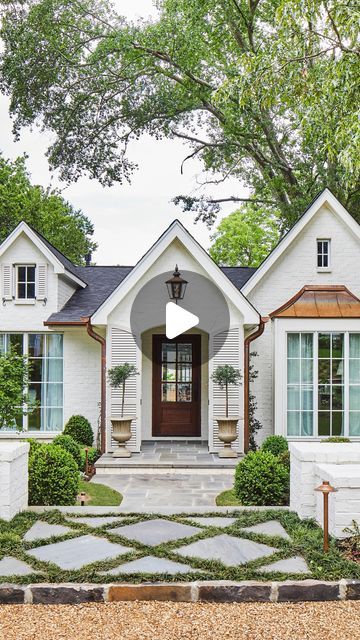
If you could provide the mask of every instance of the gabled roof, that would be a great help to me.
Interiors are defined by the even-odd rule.
[[[91,320],[95,324],[106,324],[109,313],[119,303],[146,272],[155,261],[174,240],[178,239],[194,258],[205,270],[211,279],[216,282],[223,292],[241,312],[244,318],[244,324],[254,325],[259,323],[259,314],[252,305],[218,266],[201,246],[177,219],[175,220],[140,260],[119,285],[110,295],[93,315]]]
[[[318,195],[309,206],[295,224],[285,235],[264,261],[261,264],[256,271],[246,283],[242,289],[243,294],[247,296],[281,256],[309,222],[310,222],[322,206],[328,205],[331,210],[349,229],[356,238],[360,241],[360,226],[327,187],[323,192]]]
[[[306,285],[297,294],[275,311],[268,315],[272,318],[360,318],[360,300],[343,285]]]
[[[26,235],[53,266],[55,273],[62,274],[69,278],[71,280],[78,286],[85,287],[86,283],[78,275],[76,267],[59,251],[52,245],[38,232],[25,222],[22,220],[3,242],[0,246],[0,257],[13,243],[21,234]]]

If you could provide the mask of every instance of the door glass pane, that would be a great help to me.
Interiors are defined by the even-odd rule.
[[[170,343],[163,343],[162,346],[162,358],[163,362],[175,362],[176,360],[176,344]]]
[[[40,431],[41,429],[41,415],[42,411],[40,407],[36,407],[36,408],[33,412],[29,414],[28,419],[28,429],[31,431]]]
[[[318,389],[318,404],[319,410],[329,409],[330,411],[331,387],[329,386],[319,386]]]
[[[288,382],[289,384],[296,383],[300,383],[300,360],[290,360],[292,359],[288,360]]]
[[[10,334],[9,336],[9,340],[8,345],[9,345],[11,349],[15,350],[19,354],[23,354],[23,334]]]
[[[320,335],[319,333],[318,344],[318,354],[319,358],[330,358],[330,334],[321,333]]]
[[[333,333],[332,336],[332,358],[342,358],[343,356],[343,352],[344,334],[340,333]]]
[[[333,360],[332,363],[332,380],[333,384],[342,384],[343,382],[343,360]]]
[[[313,362],[312,360],[308,360],[302,359],[301,362],[301,382],[304,383],[312,383],[313,379]]]
[[[28,338],[29,340],[29,346],[28,348],[29,352],[29,356],[36,357],[43,357],[45,354],[45,336],[42,334],[29,334]]]
[[[299,334],[295,334],[289,333],[287,336],[287,357],[290,358],[299,358],[300,356],[300,336]]]
[[[288,393],[287,398],[288,406],[288,410],[299,410],[300,408],[300,386],[288,386]]]
[[[349,339],[350,358],[360,358],[360,334],[352,333],[354,334],[350,334]]]
[[[287,432],[289,436],[299,436],[300,434],[300,412],[296,411],[288,411],[287,416]]]
[[[331,361],[328,359],[322,359],[324,360],[319,360],[318,365],[318,380],[319,384],[329,384],[330,382],[330,365]]]
[[[308,437],[313,435],[313,412],[311,411],[303,411],[301,414],[301,436],[303,436]]]
[[[356,412],[350,411],[349,414],[349,435],[352,436],[360,436],[360,412]]]
[[[302,388],[301,399],[301,407],[303,410],[307,410],[309,411],[313,409],[313,389],[304,387]]]
[[[0,355],[2,355],[5,353],[6,347],[6,338],[5,334],[0,334]]]
[[[192,366],[188,364],[179,364],[178,367],[178,381],[181,382],[191,382],[192,378]]]
[[[301,333],[301,357],[304,358],[312,358],[313,354],[313,334],[309,333],[305,334],[304,332],[302,335]]]
[[[178,361],[181,362],[191,362],[192,360],[192,344],[183,343],[179,343],[178,346]]]
[[[360,410],[360,386],[350,386],[349,391],[349,406],[350,410]]]
[[[162,366],[162,380],[167,381],[176,381],[176,364],[174,363],[164,363]]]
[[[59,358],[52,358],[47,360],[47,382],[63,382],[63,360]]]
[[[342,410],[343,408],[343,386],[334,386],[332,389],[332,409],[335,410]]]
[[[318,415],[318,430],[319,436],[330,436],[330,412],[326,412],[320,411]]]
[[[349,379],[350,383],[360,383],[360,360],[351,359],[349,362]]]
[[[332,413],[332,435],[335,436],[339,436],[343,434],[343,412],[338,412],[336,411]]]
[[[62,407],[63,391],[63,385],[61,384],[51,383],[46,385],[46,407]]]
[[[63,410],[60,408],[47,408],[46,411],[46,431],[62,431],[63,419]]]
[[[185,384],[181,383],[183,384],[178,384],[178,399],[177,397],[178,402],[192,402],[191,384]]]
[[[161,386],[161,401],[164,402],[176,402],[176,383],[163,383]]]
[[[45,375],[45,360],[41,359],[29,359],[30,369],[30,380],[34,382],[40,382],[44,381]]]
[[[60,334],[53,334],[51,335],[47,335],[47,355],[50,357],[58,357],[58,358],[63,356],[63,336]]]

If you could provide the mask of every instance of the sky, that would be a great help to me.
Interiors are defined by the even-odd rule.
[[[199,191],[199,183],[204,180],[201,162],[190,161],[185,164],[184,174],[179,173],[181,162],[190,149],[180,141],[156,141],[146,135],[131,145],[129,158],[139,164],[139,169],[133,175],[131,183],[104,188],[96,181],[84,178],[68,186],[58,180],[56,174],[50,174],[45,153],[51,137],[51,133],[42,133],[37,129],[23,129],[19,142],[14,143],[11,120],[8,114],[8,99],[0,95],[0,148],[5,157],[13,159],[25,152],[29,156],[27,164],[33,184],[49,185],[60,188],[64,197],[74,206],[82,210],[94,224],[95,230],[94,239],[99,246],[92,260],[97,264],[112,264],[133,265],[148,249],[175,218],[180,219],[183,224],[207,250],[210,245],[210,232],[203,223],[193,224],[194,213],[182,213],[181,208],[171,202],[173,197],[180,194],[191,194],[210,193],[219,197],[225,197],[230,195],[247,196],[247,191],[234,181],[229,180],[224,184]],[[119,13],[131,19],[157,14],[150,0],[116,0],[114,4]],[[234,210],[234,204],[225,204],[218,219]]]

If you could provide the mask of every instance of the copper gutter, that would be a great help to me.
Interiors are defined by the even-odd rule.
[[[250,343],[262,335],[264,331],[265,325],[269,318],[260,318],[260,323],[257,330],[245,338],[244,343],[244,452],[247,453],[249,449],[249,403],[250,381],[249,369],[250,367]]]
[[[100,436],[100,448],[102,455],[106,450],[106,339],[95,332],[91,324],[91,320],[88,318],[86,325],[87,332],[89,336],[101,344],[101,391]]]

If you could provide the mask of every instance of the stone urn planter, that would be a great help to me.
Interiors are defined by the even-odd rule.
[[[236,458],[238,454],[231,448],[231,443],[235,441],[237,437],[237,431],[238,417],[223,417],[217,418],[218,428],[218,436],[220,440],[224,443],[224,448],[217,453],[220,458]]]
[[[110,420],[113,428],[112,432],[112,436],[114,440],[119,444],[118,448],[113,452],[113,457],[131,457],[131,451],[126,447],[126,443],[131,437],[131,424],[134,417],[128,416],[124,416],[122,417],[111,417]]]
[[[131,457],[131,451],[124,445],[131,437],[131,424],[132,420],[137,418],[133,416],[124,415],[125,399],[125,385],[128,378],[139,373],[134,365],[127,363],[125,363],[111,368],[108,372],[108,379],[111,387],[115,389],[122,389],[121,416],[114,416],[110,418],[112,424],[113,430],[112,436],[119,445],[117,449],[113,452],[113,457]]]
[[[217,418],[218,428],[218,436],[220,441],[224,443],[224,447],[218,453],[219,458],[236,458],[238,454],[231,448],[231,443],[235,441],[237,437],[237,426],[239,417],[229,416],[229,403],[228,388],[230,384],[236,386],[240,384],[241,374],[239,370],[230,365],[219,365],[212,374],[212,379],[220,388],[225,390],[225,416]]]

